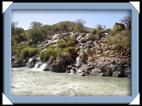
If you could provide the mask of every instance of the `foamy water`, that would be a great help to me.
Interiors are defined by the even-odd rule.
[[[40,95],[38,96],[47,95],[47,96],[50,95],[73,96],[85,96],[106,95],[120,95],[124,96],[127,95],[131,95],[131,91],[130,87],[131,83],[130,84],[130,79],[126,78],[105,77],[86,76],[72,75],[65,73],[56,73],[49,71],[34,70],[38,68],[29,68],[23,67],[21,68],[12,68],[12,85],[11,83],[12,91],[12,95]]]

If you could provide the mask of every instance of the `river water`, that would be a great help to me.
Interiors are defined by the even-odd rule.
[[[84,76],[74,75],[66,73],[57,73],[49,71],[38,71],[33,69],[25,68],[27,67],[23,67],[21,68],[12,68],[12,86],[11,84],[12,90],[12,95],[32,96],[51,96],[96,96],[109,96],[113,95],[118,96],[124,96],[131,95],[131,80],[128,78],[124,78],[108,77],[104,77],[88,76]]]

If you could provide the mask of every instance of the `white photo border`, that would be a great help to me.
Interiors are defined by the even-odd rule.
[[[3,78],[4,83],[3,94],[10,100],[12,104],[48,104],[46,103],[55,104],[62,103],[67,104],[65,103],[76,104],[81,104],[79,103],[88,104],[130,104],[137,95],[139,95],[139,69],[139,65],[138,61],[139,57],[139,53],[138,49],[139,39],[139,12],[132,4],[133,3],[10,3],[8,7],[4,11],[3,9],[4,27],[4,75],[4,80]],[[131,60],[132,58],[132,64],[131,89],[132,95],[130,96],[72,96],[74,97],[66,96],[13,96],[11,93],[11,11],[16,10],[46,10],[44,9],[51,10],[97,10],[95,9],[104,10],[130,10],[131,12],[131,22],[132,26],[131,37],[131,51],[132,55]]]

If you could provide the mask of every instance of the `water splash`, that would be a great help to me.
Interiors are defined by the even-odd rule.
[[[80,61],[80,57],[79,55],[76,59],[76,66],[79,66],[81,64]]]
[[[42,64],[39,68],[39,69],[43,71],[47,69],[48,67],[48,62],[46,62]]]

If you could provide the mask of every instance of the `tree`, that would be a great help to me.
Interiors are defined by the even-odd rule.
[[[32,44],[36,44],[42,41],[44,37],[43,34],[40,29],[38,29],[32,28],[34,29],[30,29],[28,32],[28,37],[29,41],[30,41],[30,39]]]
[[[31,28],[41,28],[42,24],[42,23],[34,21],[34,22],[31,23]]]
[[[84,24],[87,22],[83,21],[85,20],[79,19],[77,20],[76,21],[77,24],[76,29],[77,31],[81,32],[85,31]]]
[[[35,22],[35,21],[31,23],[31,29],[27,30],[26,34],[27,32],[27,37],[29,40],[30,42],[31,40],[30,45],[39,43],[40,42],[44,39],[44,36],[45,32],[44,31],[46,30],[43,30],[43,25],[39,22]]]
[[[97,25],[96,28],[98,32],[101,31],[102,31],[107,27],[104,25]]]
[[[19,43],[26,40],[25,33],[24,29],[19,27],[16,27],[17,23],[15,22],[14,24],[14,21],[11,25],[12,31],[11,29],[12,35],[12,43],[15,42],[15,43]]]
[[[129,16],[127,16],[120,20],[121,22],[122,23],[126,26],[127,29],[131,29],[131,20]]]

